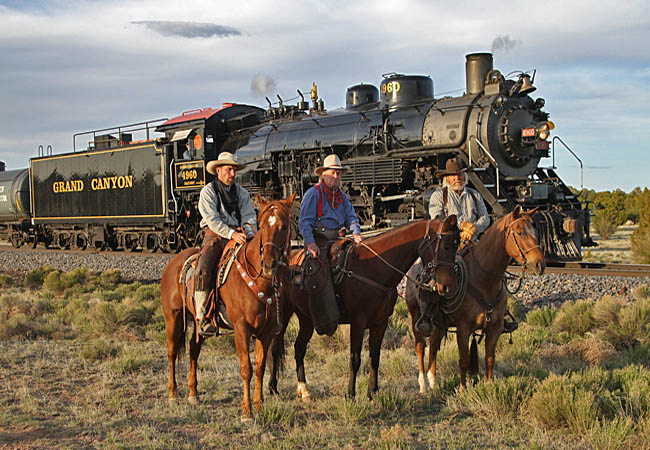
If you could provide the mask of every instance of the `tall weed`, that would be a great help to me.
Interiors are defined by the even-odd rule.
[[[557,314],[558,310],[550,306],[543,306],[543,307],[530,311],[525,317],[525,321],[531,325],[537,327],[547,328],[551,326]]]

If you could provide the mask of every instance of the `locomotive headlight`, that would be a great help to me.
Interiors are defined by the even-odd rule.
[[[550,121],[546,121],[539,124],[538,123],[537,130],[537,134],[539,139],[542,140],[546,140],[549,136],[550,132],[554,127],[554,123]]]

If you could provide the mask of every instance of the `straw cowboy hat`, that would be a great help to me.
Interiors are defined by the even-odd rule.
[[[217,174],[216,169],[220,166],[230,165],[235,167],[236,170],[240,170],[246,167],[246,165],[238,163],[236,159],[236,156],[231,153],[227,152],[222,152],[219,156],[217,160],[212,160],[207,163],[206,169],[210,174],[215,175]]]
[[[319,167],[315,169],[315,174],[320,177],[323,171],[329,169],[335,169],[340,170],[344,173],[348,171],[350,167],[345,167],[341,165],[341,162],[337,154],[331,154],[324,159],[323,166]]]
[[[445,171],[437,171],[435,176],[439,179],[445,176],[451,175],[460,174],[467,170],[463,167],[463,163],[456,158],[452,158],[446,161]]]

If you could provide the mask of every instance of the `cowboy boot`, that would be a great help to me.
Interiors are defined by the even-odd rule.
[[[420,308],[420,316],[415,325],[415,328],[420,332],[428,336],[432,331],[433,327],[431,321],[431,316],[429,311],[432,303],[429,295],[424,294],[420,291],[418,295],[418,299]]]
[[[199,335],[206,337],[212,336],[216,333],[216,329],[209,320],[206,320],[205,315],[207,305],[208,293],[205,291],[199,290],[201,291],[195,291],[194,298],[195,303],[196,317],[198,321]]]

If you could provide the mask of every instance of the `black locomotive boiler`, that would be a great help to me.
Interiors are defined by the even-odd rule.
[[[577,200],[552,167],[541,167],[541,160],[550,156],[549,134],[553,127],[542,99],[529,96],[535,89],[530,74],[522,73],[509,80],[493,67],[492,54],[479,53],[466,55],[466,92],[461,96],[435,98],[431,77],[394,74],[386,75],[378,88],[363,83],[347,89],[345,108],[327,111],[313,88],[311,108],[304,99],[294,106],[280,103],[265,110],[254,106],[227,104],[222,108],[191,111],[157,125],[156,130],[165,136],[138,143],[131,142],[128,126],[116,128],[117,133],[96,135],[87,150],[31,159],[28,185],[30,206],[27,210],[24,198],[25,172],[12,171],[21,179],[22,216],[0,202],[0,214],[5,232],[14,245],[39,242],[64,247],[102,247],[170,251],[196,244],[201,238],[197,205],[199,189],[212,178],[204,170],[206,161],[216,158],[221,151],[235,152],[248,166],[238,174],[239,182],[251,192],[271,197],[285,197],[296,191],[300,197],[315,180],[314,170],[328,154],[335,153],[352,169],[342,179],[365,228],[390,227],[426,216],[426,204],[437,183],[434,173],[451,157],[461,158],[468,168],[469,184],[482,194],[492,216],[499,217],[517,206],[541,207],[535,218],[548,261],[580,260],[583,245],[590,245],[588,210]]]

